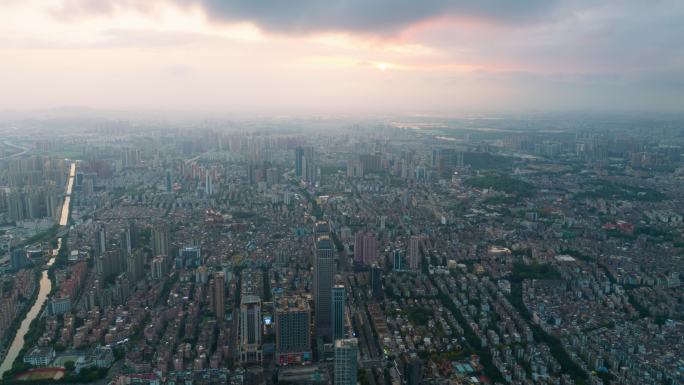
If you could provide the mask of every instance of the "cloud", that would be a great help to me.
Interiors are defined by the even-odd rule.
[[[112,14],[121,9],[133,9],[142,12],[152,12],[155,8],[155,4],[162,2],[139,0],[64,0],[60,6],[52,10],[52,14],[58,18],[67,20],[90,14],[102,14],[107,15]]]
[[[395,32],[420,21],[443,16],[451,16],[492,20],[507,22],[516,22],[535,17],[552,5],[555,1],[543,0],[482,0],[478,1],[462,0],[449,1],[439,0],[330,0],[326,1],[308,0],[283,1],[278,0],[176,0],[183,3],[198,4],[213,18],[231,20],[252,20],[266,30],[285,32],[307,32],[319,30],[339,30],[359,32]]]
[[[443,23],[411,32],[406,38],[413,42],[427,46],[442,53],[445,60],[464,61],[470,63],[490,63],[489,68],[546,73],[590,73],[650,71],[665,68],[684,68],[684,51],[676,47],[684,40],[684,2],[658,0],[655,4],[624,1],[617,4],[597,0],[593,5],[580,1],[567,0],[552,12],[553,17],[522,25],[508,26],[495,25],[465,26],[458,23]]]
[[[409,26],[422,21],[445,16],[468,19],[474,19],[504,23],[518,23],[533,20],[545,15],[562,1],[557,0],[393,0],[193,0],[65,0],[65,5],[58,11],[60,15],[87,13],[111,13],[123,8],[151,9],[151,4],[173,3],[186,7],[199,7],[204,11],[209,19],[221,22],[252,22],[265,31],[281,33],[307,33],[325,31],[342,31],[355,33],[386,34],[396,33]]]
[[[13,92],[0,93],[0,104],[19,105],[89,104],[125,108],[136,105],[158,108],[272,109],[285,114],[290,109],[363,109],[383,111],[450,111],[456,108],[636,108],[680,110],[684,94],[684,51],[679,48],[684,38],[684,2],[678,0],[484,0],[476,1],[448,0],[61,0],[61,6],[47,9],[43,0],[25,0],[29,6],[15,0],[10,10],[0,0],[0,47],[11,52],[0,64],[0,83]]]

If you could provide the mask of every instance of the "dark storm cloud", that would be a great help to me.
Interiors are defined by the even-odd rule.
[[[552,8],[556,4],[557,0],[450,0],[295,0],[291,1],[273,0],[174,0],[181,4],[201,6],[210,18],[217,20],[240,21],[253,21],[263,29],[279,32],[304,32],[324,30],[340,30],[358,32],[394,32],[414,23],[441,16],[451,16],[484,19],[499,22],[519,22],[535,18]]]

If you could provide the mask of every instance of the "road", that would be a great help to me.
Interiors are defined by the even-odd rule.
[[[8,141],[3,141],[3,145],[21,150],[20,152],[10,155],[4,157],[0,157],[0,160],[4,160],[22,156],[23,155],[29,151],[29,148],[18,145],[16,145]]]

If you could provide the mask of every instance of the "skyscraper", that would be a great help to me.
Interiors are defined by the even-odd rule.
[[[58,188],[54,185],[48,185],[45,192],[45,198],[46,214],[47,216],[56,220],[60,217],[61,211],[61,200],[58,192]]]
[[[363,264],[368,265],[377,262],[378,252],[378,244],[377,240],[375,236],[372,232],[367,232],[364,237],[363,244]]]
[[[134,253],[132,253],[125,257],[126,263],[126,267],[130,283],[135,283],[141,280],[144,276],[144,253],[140,250],[138,250]]]
[[[292,297],[282,297],[275,301],[276,357],[276,363],[282,365],[296,363],[300,363],[311,359],[311,310],[305,297],[294,296]]]
[[[95,256],[95,271],[101,278],[105,279],[112,276],[115,276],[126,270],[126,262],[120,250],[111,250],[102,254]]]
[[[354,261],[357,263],[363,263],[364,258],[363,255],[364,247],[363,249],[365,234],[363,231],[356,231],[354,239]]]
[[[121,163],[123,168],[133,167],[139,164],[140,158],[140,149],[126,149],[122,150],[120,160],[121,158]]]
[[[246,168],[247,176],[247,180],[250,185],[251,185],[255,184],[258,180],[257,175],[257,168],[253,161],[250,161],[247,166]]]
[[[350,339],[340,339],[335,341],[334,350],[334,381],[335,385],[357,385],[358,355],[358,342],[356,338],[352,338]]]
[[[262,337],[261,302],[259,296],[252,294],[243,294],[241,297],[240,314],[238,332],[239,332],[238,347],[239,361],[244,363],[249,362],[261,362],[263,358],[261,341]],[[215,286],[219,286],[217,282]]]
[[[332,289],[332,339],[335,340],[344,338],[345,307],[345,299],[346,295],[345,286],[341,285],[335,285]]]
[[[279,176],[278,169],[276,168],[273,167],[266,169],[266,179],[267,185],[271,186],[278,183],[279,181]]]
[[[302,147],[298,147],[296,148],[295,149],[295,174],[298,178],[303,176],[303,166],[304,150]]]
[[[161,255],[158,255],[153,258],[151,265],[151,277],[155,280],[159,280],[163,278],[166,272],[166,267],[165,256]]]
[[[132,253],[132,242],[130,228],[126,227],[121,232],[119,241],[121,250],[124,256],[127,257],[131,255]]]
[[[399,271],[403,270],[403,256],[401,250],[394,250],[393,253],[393,268],[395,271]]]
[[[208,197],[209,196],[213,195],[214,192],[213,187],[213,182],[211,174],[208,172],[206,172],[205,179],[205,193]]]
[[[181,249],[180,249],[178,258],[179,260],[178,264],[183,267],[197,267],[201,265],[202,261],[201,248],[197,246],[191,246],[185,246]]]
[[[216,316],[219,324],[223,322],[225,315],[225,277],[224,272],[220,271],[215,273],[214,284],[214,304],[213,309]]]
[[[303,179],[308,182],[315,182],[316,176],[315,154],[313,146],[308,146],[304,147],[297,147],[295,150],[295,175]]]
[[[106,251],[107,240],[106,239],[106,229],[104,223],[99,223],[96,225],[95,238],[95,255],[103,255]]]
[[[376,264],[372,264],[370,271],[370,292],[371,296],[375,299],[382,299],[382,284],[381,280],[382,276],[382,269]]]
[[[130,243],[131,249],[136,249],[139,245],[139,238],[138,229],[135,223],[136,222],[131,221],[127,224],[126,229]]]
[[[369,265],[377,261],[378,253],[378,243],[375,235],[371,232],[359,231],[355,234],[354,251],[354,259],[356,263]]]
[[[28,262],[27,254],[26,250],[22,248],[19,248],[11,251],[11,267],[13,271],[17,271],[27,266],[29,261]]]
[[[440,163],[440,149],[436,148],[433,148],[432,150],[431,163],[431,167],[436,168],[438,168]]]
[[[332,289],[335,271],[333,244],[329,236],[326,235],[318,237],[316,241],[316,253],[314,261],[314,293],[316,333],[322,337],[329,339],[331,334],[332,296]]]
[[[403,366],[403,372],[406,385],[418,385],[422,383],[422,367],[423,365],[421,359],[414,354],[410,356],[404,355],[401,361],[401,366]]]
[[[360,154],[359,157],[359,161],[362,163],[364,171],[371,172],[377,171],[381,170],[381,161],[382,159],[380,154]]]
[[[421,263],[421,251],[420,249],[422,241],[422,236],[415,235],[411,236],[409,244],[409,259],[410,269],[415,270],[419,270]]]
[[[7,201],[8,219],[11,221],[17,221],[25,219],[26,216],[25,213],[24,201],[21,192],[13,188],[7,195]]]
[[[153,255],[160,255],[169,256],[170,230],[168,226],[163,224],[153,226],[151,236]]]
[[[317,221],[314,225],[314,240],[318,237],[322,235],[329,235],[330,231],[330,226],[328,222],[326,221]]]
[[[167,169],[165,172],[166,191],[171,192],[172,190],[172,173],[170,169]]]

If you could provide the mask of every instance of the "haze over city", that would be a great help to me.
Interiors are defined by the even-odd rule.
[[[100,385],[684,385],[684,1],[577,0],[0,0],[0,383],[10,385],[96,384]]]

